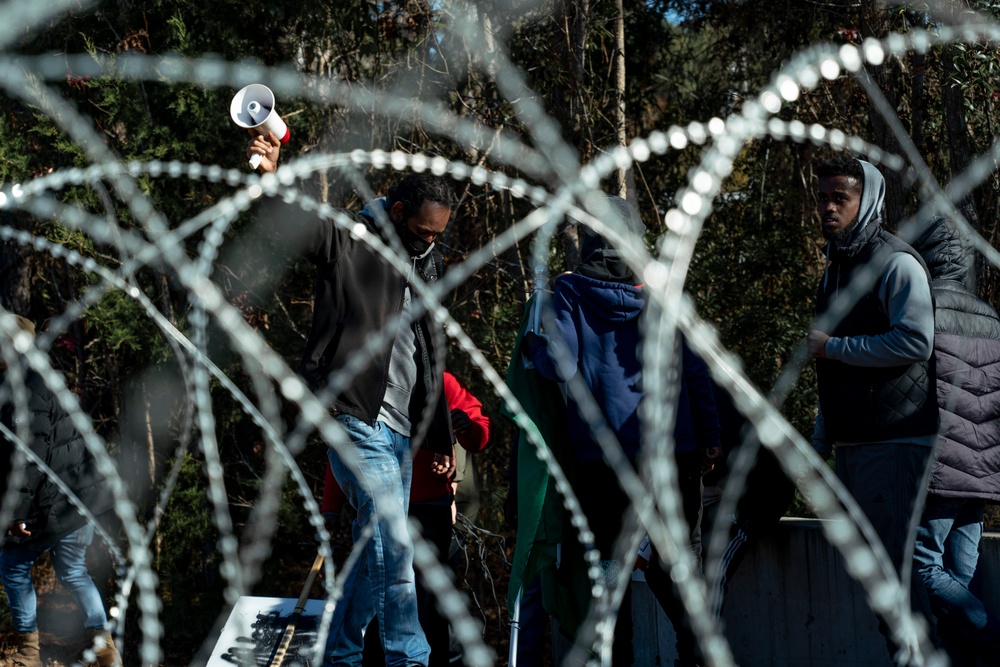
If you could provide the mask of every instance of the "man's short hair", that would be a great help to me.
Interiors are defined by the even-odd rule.
[[[424,203],[430,202],[442,205],[450,209],[454,206],[453,194],[445,179],[441,177],[426,173],[411,173],[390,189],[388,195],[388,203],[390,207],[396,202],[403,203],[404,219],[416,216],[419,212]]]
[[[863,191],[865,179],[863,167],[857,159],[845,153],[836,153],[836,154],[824,160],[817,166],[815,171],[818,178],[822,178],[843,176],[855,179],[858,187],[859,191]]]

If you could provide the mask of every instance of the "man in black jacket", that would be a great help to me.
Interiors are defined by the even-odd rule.
[[[411,281],[418,278],[428,284],[438,279],[442,266],[434,244],[451,219],[452,195],[444,179],[419,172],[405,177],[385,197],[372,201],[358,214],[340,211],[355,222],[350,231],[313,216],[272,226],[317,267],[314,318],[300,372],[315,392],[324,399],[354,446],[356,468],[348,467],[331,448],[329,458],[333,474],[358,514],[353,527],[355,542],[361,541],[363,528],[369,525],[375,530],[357,567],[351,572],[333,618],[324,665],[361,665],[364,629],[377,614],[387,666],[428,665],[429,647],[418,620],[413,567],[413,546],[405,524],[410,492],[412,448],[424,443],[433,450],[435,471],[447,475],[453,469],[451,428],[446,401],[442,400],[443,380],[434,324],[429,317],[412,318]],[[335,391],[325,390],[346,366],[355,366],[371,337],[387,334],[376,355]],[[247,153],[263,155],[260,171],[276,171],[280,144],[273,136],[253,138]],[[387,263],[369,244],[375,237],[410,260],[405,275]]]
[[[910,522],[938,430],[932,351],[934,333],[933,310],[928,273],[920,257],[911,247],[882,228],[880,219],[885,190],[884,179],[874,166],[841,153],[818,166],[818,208],[829,261],[817,294],[817,327],[807,339],[817,362],[820,408],[813,437],[814,448],[827,457],[835,444],[837,474],[867,516],[886,549],[897,573],[911,554]],[[896,659],[909,665],[906,654],[897,654],[895,642],[888,637],[886,624],[879,624]],[[922,587],[913,587],[915,605],[928,616]]]
[[[85,554],[95,531],[58,484],[30,460],[23,469],[23,479],[15,494],[12,521],[0,552],[0,571],[16,635],[17,650],[8,660],[13,667],[41,667],[36,611],[36,597],[31,576],[32,564],[46,551],[50,551],[57,578],[74,597],[83,615],[88,638],[97,649],[97,664],[101,667],[122,664],[107,627],[107,617],[102,597],[86,568]],[[6,377],[7,363],[0,359],[0,420],[15,437],[22,418],[15,409],[14,391],[24,391],[29,422],[27,446],[95,517],[113,508],[113,499],[104,480],[70,419],[38,374],[30,371],[25,375],[23,387],[13,387]],[[14,445],[7,436],[2,436],[6,453],[0,457],[0,477],[7,486],[13,470]],[[18,323],[24,334],[34,334],[34,324],[19,316]]]

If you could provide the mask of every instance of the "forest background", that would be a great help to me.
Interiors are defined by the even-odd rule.
[[[640,136],[736,113],[799,48],[819,42],[846,43],[963,20],[963,8],[997,19],[1000,7],[996,2],[888,5],[877,2],[618,0],[452,2],[448,0],[394,2],[117,0],[79,8],[25,34],[7,54],[82,54],[104,63],[135,53],[258,62],[335,80],[363,90],[433,101],[492,132],[525,133],[516,107],[500,92],[491,62],[504,49],[535,97],[583,165]],[[698,242],[687,285],[701,316],[715,325],[757,386],[768,390],[809,328],[823,248],[815,212],[812,165],[829,150],[808,141],[769,137],[744,146]],[[187,395],[175,391],[179,371],[166,341],[134,301],[112,290],[71,321],[50,355],[107,443],[129,483],[141,517],[150,517],[178,446]],[[232,88],[78,75],[70,69],[53,89],[91,119],[111,150],[124,160],[177,160],[246,170],[246,137],[227,117]],[[992,144],[1000,119],[997,44],[954,44],[890,59],[868,71],[893,106],[910,139],[937,179],[945,184]],[[223,607],[216,529],[198,451],[189,451],[152,544],[172,664],[187,664]],[[274,349],[296,368],[312,314],[311,270],[307,264],[277,250],[256,223],[272,209],[260,204],[242,216],[228,233],[242,250],[218,256],[212,277]],[[460,145],[415,118],[360,112],[292,97],[277,101],[293,135],[282,161],[313,153],[381,149],[442,156],[546,185],[485,149]],[[468,545],[472,566],[465,583],[490,634],[505,634],[504,571],[514,534],[503,513],[513,429],[499,417],[499,400],[467,358],[456,350],[448,364],[483,401],[494,423],[491,449],[477,458],[483,506]],[[525,299],[531,289],[530,247],[524,244],[495,256],[449,297],[447,306],[501,376],[508,365]],[[93,276],[47,253],[7,241],[0,245],[0,305],[45,327],[95,281]],[[11,185],[89,162],[85,153],[41,109],[9,97],[0,106],[0,185]],[[784,106],[779,117],[843,130],[899,155],[900,143],[855,78],[843,75],[818,85]],[[218,386],[212,397],[230,512],[239,538],[262,482],[265,446],[259,430]],[[530,203],[488,186],[456,181],[459,206],[443,241],[448,263],[458,263],[531,212]],[[604,185],[613,193],[624,187],[644,218],[651,243],[665,231],[663,220],[704,149],[694,143],[616,174]],[[255,593],[294,598],[317,542],[290,484],[283,498],[276,535]],[[140,178],[141,187],[168,221],[184,221],[232,192],[229,186],[204,180]],[[4,211],[0,224],[46,237],[115,270],[119,261],[91,237],[57,222]],[[188,292],[152,266],[133,277],[171,323],[183,332],[190,307]],[[991,245],[997,247],[1000,171],[993,174],[960,203],[961,211]],[[98,184],[62,189],[59,200],[135,228],[129,209]],[[335,206],[360,207],[364,199],[349,180],[327,171],[301,185],[308,193]],[[781,411],[807,437],[817,402],[812,368],[808,366]],[[887,219],[899,222],[919,206],[910,173],[887,173]],[[580,252],[574,227],[564,226],[550,255],[550,271],[572,269]],[[317,495],[321,489],[323,450],[315,445],[299,461]],[[236,353],[221,345],[211,348],[214,361],[238,382],[247,382]],[[478,21],[492,39],[470,44],[447,30],[458,19]],[[999,274],[981,261],[976,290],[998,307]],[[374,169],[362,175],[380,193],[395,174]]]

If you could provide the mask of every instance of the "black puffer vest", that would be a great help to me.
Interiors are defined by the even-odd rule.
[[[954,230],[943,220],[936,220],[914,245],[924,258],[933,277],[932,288],[935,299],[935,357],[937,365],[937,393],[941,419],[940,435],[937,442],[938,452],[930,483],[930,492],[940,496],[1000,501],[1000,318],[992,307],[963,287],[975,256]]]
[[[923,436],[938,432],[938,414],[933,381],[933,359],[901,366],[879,368],[861,367],[826,359],[817,360],[820,402],[827,431],[835,441],[862,443]],[[879,297],[879,283],[886,264],[894,253],[904,252],[916,258],[926,270],[922,259],[910,246],[882,229],[877,221],[869,224],[850,245],[832,249],[826,278],[820,283],[817,299],[817,317],[823,317],[835,303],[836,299],[867,266],[876,274],[857,301],[829,332],[832,337],[843,337],[882,334],[890,330],[889,317]]]

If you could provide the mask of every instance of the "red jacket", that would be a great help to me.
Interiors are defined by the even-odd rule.
[[[468,452],[475,453],[483,451],[488,444],[490,420],[482,411],[482,404],[468,389],[464,384],[448,371],[444,371],[444,394],[449,410],[460,409],[468,415],[472,423],[471,427],[463,433],[453,435],[460,445]],[[422,447],[417,453],[414,459],[410,502],[424,502],[447,497],[452,494],[451,479],[431,472],[434,453]],[[339,512],[343,507],[346,497],[333,475],[328,462],[326,470],[321,508],[322,513]]]

